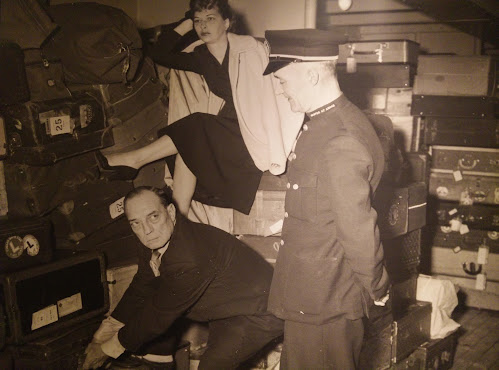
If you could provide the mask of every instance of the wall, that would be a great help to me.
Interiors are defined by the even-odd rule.
[[[95,2],[115,7],[120,8],[128,15],[137,22],[138,0],[50,0],[50,5],[56,5],[64,3],[83,2]]]
[[[263,37],[264,33],[266,29],[278,29],[301,28],[305,26],[305,6],[306,0],[231,0],[229,2],[236,13],[242,18],[241,20],[247,33],[257,37]],[[160,24],[170,23],[180,19],[188,8],[189,0],[138,0],[138,13],[137,17],[138,23],[141,27],[150,27]]]

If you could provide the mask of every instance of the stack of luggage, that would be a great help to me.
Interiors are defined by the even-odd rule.
[[[421,128],[420,147],[431,155],[431,168],[429,177],[431,261],[427,269],[431,274],[443,276],[458,285],[466,296],[466,305],[497,310],[499,305],[499,123],[497,114],[499,105],[497,81],[499,63],[491,56],[470,56],[428,55],[419,57],[419,67],[414,88],[413,114],[420,116]]]
[[[2,285],[0,292],[0,361],[1,367],[31,369],[77,368],[82,353],[110,305],[106,269],[133,264],[136,260],[136,240],[123,213],[123,197],[138,184],[162,184],[164,175],[164,163],[154,163],[144,167],[134,181],[110,181],[102,176],[95,156],[98,151],[108,154],[140,147],[156,139],[157,130],[166,125],[168,114],[165,89],[158,77],[155,64],[143,51],[143,41],[135,23],[120,9],[95,3],[72,3],[44,7],[36,0],[2,0],[0,39],[0,235],[2,245],[0,256],[0,273]]]

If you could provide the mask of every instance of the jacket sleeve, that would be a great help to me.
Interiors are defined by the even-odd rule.
[[[189,34],[182,36],[172,29],[167,29],[162,32],[155,44],[149,47],[148,51],[148,55],[152,58],[154,62],[169,68],[200,73],[201,73],[201,67],[197,59],[193,53],[175,51],[177,45],[181,43]]]
[[[386,270],[383,263],[383,252],[379,237],[379,230],[377,226],[377,214],[371,205],[372,190],[369,181],[372,175],[373,167],[372,159],[367,150],[358,140],[347,136],[340,136],[331,140],[324,153],[324,161],[328,172],[329,182],[329,197],[335,213],[335,221],[337,237],[344,249],[347,262],[351,266],[357,280],[369,293],[373,300],[377,300],[386,294],[389,282]]]
[[[204,271],[194,264],[186,264],[184,263],[176,267],[176,273],[170,274],[165,274],[161,273],[159,284],[154,293],[144,301],[144,303],[140,310],[136,313],[135,318],[119,331],[118,335],[119,341],[125,348],[132,351],[136,351],[139,347],[160,335],[166,332],[176,319],[185,313],[203,294],[215,275],[211,273],[208,270]]]

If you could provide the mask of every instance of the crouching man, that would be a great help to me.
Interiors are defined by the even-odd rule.
[[[125,214],[133,231],[143,245],[139,252],[138,272],[111,316],[104,321],[86,350],[87,354],[83,368],[90,369],[100,367],[108,357],[116,358],[126,351],[136,352],[145,345],[164,335],[176,320],[181,317],[208,323],[209,333],[207,349],[200,358],[199,369],[233,369],[249,358],[273,339],[283,334],[283,322],[267,312],[267,302],[273,269],[261,256],[231,235],[212,226],[191,222],[177,212],[169,191],[150,187],[137,187],[124,198]]]

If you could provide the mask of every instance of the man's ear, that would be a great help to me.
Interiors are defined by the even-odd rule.
[[[319,74],[316,68],[310,67],[307,70],[307,77],[309,82],[314,86],[319,82]]]
[[[166,208],[167,212],[169,216],[173,222],[174,224],[176,221],[176,209],[174,204],[172,203],[170,203]]]

